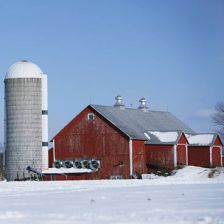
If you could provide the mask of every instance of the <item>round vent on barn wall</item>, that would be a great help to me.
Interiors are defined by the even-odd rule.
[[[100,161],[98,160],[91,160],[90,164],[90,168],[93,170],[96,170],[100,168]]]
[[[90,162],[87,160],[83,160],[81,161],[82,167],[83,168],[90,169]]]
[[[81,169],[82,168],[82,164],[80,160],[74,160],[73,163],[76,168]]]
[[[64,166],[67,168],[72,168],[73,166],[73,161],[67,160],[64,162]]]
[[[55,168],[59,168],[63,167],[63,162],[59,160],[55,161],[54,164]]]

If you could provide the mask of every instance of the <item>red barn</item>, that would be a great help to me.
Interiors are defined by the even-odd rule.
[[[190,134],[192,135],[187,135],[187,138],[189,142],[188,151],[188,161],[189,165],[205,167],[219,167],[223,165],[222,156],[222,152],[223,144],[220,138],[217,134]]]
[[[109,106],[89,105],[82,111],[70,122],[52,139],[53,143],[53,151],[50,151],[53,157],[50,161],[54,161],[54,166],[63,168],[58,169],[54,168],[50,169],[45,173],[53,175],[57,179],[97,179],[120,178],[129,178],[136,174],[147,173],[147,163],[151,161],[149,158],[148,148],[153,149],[154,146],[150,147],[150,140],[147,136],[148,130],[155,130],[159,132],[168,132],[173,131],[177,133],[177,139],[167,146],[163,143],[162,147],[169,151],[170,162],[169,166],[174,167],[179,163],[184,165],[187,164],[186,144],[187,142],[183,132],[194,133],[191,129],[169,112],[154,111],[148,110],[145,98],[141,99],[139,108],[135,109],[131,108],[127,108],[123,105],[121,96],[116,96],[117,101],[114,106]],[[98,164],[95,169],[90,169],[94,162]],[[175,148],[173,157],[170,147]],[[166,162],[166,152],[163,155]],[[160,157],[160,154],[155,155],[155,157]],[[166,166],[166,163],[161,166]],[[69,167],[67,169],[62,167]]]

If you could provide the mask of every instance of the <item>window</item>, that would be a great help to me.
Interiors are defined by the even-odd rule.
[[[42,142],[42,146],[48,146],[48,142]]]
[[[91,121],[95,119],[95,115],[92,113],[88,113],[88,117],[87,117],[89,121]]]

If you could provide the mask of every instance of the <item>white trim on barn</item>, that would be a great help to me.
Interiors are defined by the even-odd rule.
[[[130,177],[132,177],[133,173],[133,151],[132,140],[129,140],[129,152],[130,166]]]
[[[213,145],[213,147],[220,147],[220,145]]]
[[[222,155],[222,146],[220,144],[220,151],[221,163],[221,168],[223,166]]]
[[[53,162],[55,162],[55,140],[53,138]]]
[[[210,168],[212,165],[212,149],[211,145],[209,149],[210,161]]]
[[[173,149],[174,155],[174,167],[177,167],[177,145],[174,145]]]
[[[185,144],[186,156],[186,164],[188,167],[188,144]]]

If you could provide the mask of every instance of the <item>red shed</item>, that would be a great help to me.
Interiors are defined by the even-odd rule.
[[[184,133],[180,131],[159,131],[149,131],[145,132],[146,137],[147,135],[148,140],[146,143],[146,160],[149,168],[153,169],[153,167],[156,168],[163,168],[172,170],[173,169],[178,166],[181,166],[188,165],[188,161],[187,146],[188,142],[186,138]]]
[[[205,167],[218,167],[222,166],[222,150],[223,144],[220,137],[216,134],[208,134],[205,133],[201,134],[195,134],[187,135],[187,138],[189,142],[188,151],[188,161],[189,165]]]
[[[97,179],[120,178],[129,178],[135,174],[147,173],[146,148],[145,142],[149,140],[145,135],[145,130],[172,131],[179,130],[192,133],[192,130],[169,112],[154,111],[148,110],[144,99],[140,100],[141,104],[138,109],[126,108],[122,102],[122,96],[116,96],[117,101],[114,106],[89,105],[82,111],[70,122],[52,139],[53,145],[53,149],[51,158],[53,157],[54,166],[63,168],[57,169],[53,168],[46,171],[45,173],[54,175],[55,179]],[[184,156],[184,150],[180,148],[180,152],[179,161],[185,165],[186,159]],[[97,168],[93,168],[93,162],[98,163]],[[182,133],[178,140],[182,145],[182,137]],[[65,167],[72,167],[66,169]]]

